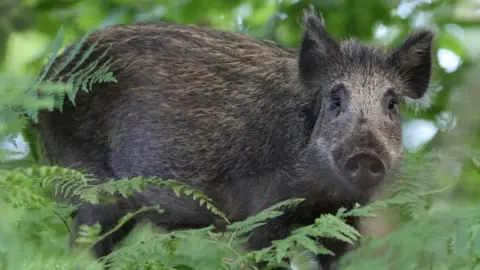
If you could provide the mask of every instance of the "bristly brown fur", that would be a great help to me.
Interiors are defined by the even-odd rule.
[[[94,32],[85,47],[94,41],[99,42],[92,60],[110,45],[109,56],[113,57],[113,70],[118,83],[94,85],[93,91],[86,93],[79,91],[74,106],[66,99],[62,111],[40,112],[38,127],[48,153],[54,163],[79,169],[86,169],[101,180],[139,176],[156,176],[184,181],[206,192],[232,221],[244,219],[279,201],[292,197],[306,197],[305,204],[255,231],[249,241],[251,248],[263,248],[273,240],[287,236],[293,223],[310,224],[319,214],[333,212],[341,206],[349,207],[356,202],[368,202],[373,189],[363,190],[349,182],[341,164],[359,149],[367,149],[376,153],[389,172],[396,169],[402,157],[400,115],[392,102],[408,97],[417,98],[423,95],[430,79],[430,53],[432,34],[427,31],[412,35],[402,46],[390,51],[353,41],[338,43],[329,36],[322,21],[315,13],[307,12],[304,19],[305,31],[299,51],[283,49],[271,42],[256,40],[244,34],[219,31],[200,27],[164,23],[123,25],[114,26]],[[166,212],[162,215],[149,214],[142,216],[167,229],[203,227],[213,223],[213,215],[187,198],[179,198],[167,189],[153,188],[114,205],[83,205],[76,218],[77,225],[101,222],[104,231],[112,227],[123,214],[142,205],[159,204]],[[97,256],[106,255],[133,227],[135,220],[93,248]],[[326,243],[339,257],[345,250],[345,245],[338,242]],[[332,259],[325,255],[319,259],[327,270]]]

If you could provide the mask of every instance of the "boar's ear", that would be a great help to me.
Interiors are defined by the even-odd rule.
[[[392,52],[391,58],[395,67],[406,84],[407,89],[405,95],[414,99],[421,98],[428,88],[432,71],[432,45],[434,37],[434,33],[429,30],[419,30],[411,34]]]
[[[309,80],[318,72],[320,67],[325,67],[329,61],[339,50],[339,46],[328,33],[325,28],[324,21],[321,14],[317,13],[311,7],[310,10],[305,10],[303,18],[304,28],[304,33],[299,54],[299,69],[301,78],[305,80]]]

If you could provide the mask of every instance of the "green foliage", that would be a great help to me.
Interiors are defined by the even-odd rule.
[[[360,243],[359,247],[341,260],[340,269],[463,269],[478,269],[480,248],[478,232],[480,221],[478,199],[480,175],[480,123],[475,111],[480,95],[476,94],[478,67],[475,56],[464,40],[468,31],[473,31],[472,37],[478,36],[480,21],[456,14],[465,1],[452,0],[436,1],[341,0],[337,1],[270,1],[236,0],[217,3],[205,0],[165,1],[138,1],[134,3],[120,0],[97,1],[89,0],[77,1],[27,0],[21,1],[7,1],[0,5],[0,31],[0,59],[7,68],[18,61],[19,55],[14,53],[19,43],[14,39],[26,34],[18,31],[27,30],[46,35],[52,41],[48,49],[38,48],[38,54],[30,57],[19,72],[0,72],[0,140],[14,142],[14,137],[20,133],[29,145],[29,155],[21,160],[11,160],[12,151],[0,148],[0,203],[3,207],[0,222],[0,269],[101,269],[105,266],[117,269],[258,269],[255,262],[267,261],[266,270],[280,265],[290,269],[295,267],[284,262],[287,257],[297,269],[319,269],[311,260],[313,254],[332,254],[326,247],[311,239],[318,236],[337,239],[351,244]],[[159,20],[207,25],[219,29],[246,32],[253,36],[272,39],[284,46],[298,46],[300,34],[298,24],[301,10],[311,4],[322,12],[329,30],[337,39],[353,36],[362,40],[392,46],[400,41],[412,27],[424,25],[438,29],[435,56],[447,49],[459,56],[461,64],[455,71],[447,70],[437,58],[432,94],[419,111],[416,106],[404,108],[405,122],[420,118],[437,122],[436,127],[442,127],[443,117],[448,112],[460,117],[457,124],[450,122],[427,145],[408,153],[401,170],[386,194],[373,204],[352,209],[339,209],[337,213],[319,216],[312,225],[296,228],[289,237],[273,242],[271,246],[257,251],[247,251],[244,246],[250,232],[265,224],[266,220],[281,216],[284,210],[302,202],[297,198],[282,202],[242,221],[230,223],[216,205],[203,193],[175,180],[152,178],[120,179],[99,184],[90,176],[74,170],[52,166],[41,166],[40,144],[33,129],[26,125],[29,117],[35,121],[38,110],[60,108],[65,94],[72,102],[77,90],[90,91],[93,84],[101,82],[115,82],[114,74],[108,71],[111,60],[106,57],[108,49],[91,59],[97,45],[84,46],[92,29],[112,24]],[[75,249],[67,249],[68,238],[73,235],[70,216],[82,202],[96,203],[112,203],[152,186],[172,189],[177,196],[188,196],[227,222],[226,231],[219,232],[213,227],[167,232],[149,223],[142,224],[109,255],[97,261],[89,254],[89,248],[136,216],[146,212],[155,211],[162,215],[162,205],[144,207],[127,214],[114,228],[102,234],[100,225],[83,226],[72,244]],[[386,228],[390,233],[381,237],[367,237],[344,222],[351,216],[377,218],[379,208],[396,216],[395,228]],[[66,48],[59,64],[53,64],[67,39],[81,40],[77,44]],[[73,196],[77,200],[68,203],[61,200],[61,196]],[[382,37],[377,36],[375,30],[390,27]],[[400,11],[400,5],[412,7],[411,12]],[[66,73],[65,68],[74,59],[75,66]],[[44,66],[38,77],[31,75]],[[50,81],[55,73],[58,80]]]
[[[82,226],[76,240],[77,252],[67,252],[62,244],[66,242],[69,231],[68,217],[76,209],[76,205],[58,203],[53,196],[48,195],[48,190],[55,190],[58,195],[73,192],[81,198],[83,202],[99,203],[103,194],[112,194],[117,192],[126,197],[134,190],[140,190],[149,185],[158,184],[179,190],[179,182],[144,179],[123,179],[103,185],[89,185],[90,181],[85,175],[73,170],[48,166],[3,171],[0,178],[1,203],[6,206],[6,219],[2,219],[0,235],[1,239],[10,239],[14,245],[21,242],[25,245],[31,246],[32,250],[24,250],[23,262],[34,266],[57,260],[62,265],[61,269],[68,269],[82,261],[88,269],[98,267],[99,263],[109,265],[117,269],[128,269],[142,265],[153,264],[151,269],[169,269],[181,263],[195,269],[235,269],[242,264],[251,265],[260,259],[276,260],[277,262],[291,254],[296,245],[288,246],[293,242],[313,252],[326,249],[317,247],[307,236],[322,235],[341,238],[349,241],[357,239],[359,235],[354,229],[342,223],[339,217],[331,216],[321,217],[317,223],[305,228],[298,229],[291,237],[274,243],[278,250],[267,249],[253,252],[242,252],[236,247],[241,241],[244,235],[262,224],[265,219],[276,217],[282,213],[276,210],[283,207],[292,207],[302,201],[298,199],[288,200],[264,210],[256,216],[237,223],[230,224],[225,232],[219,233],[213,232],[213,227],[194,230],[177,231],[164,234],[155,234],[150,231],[150,237],[121,247],[101,261],[95,261],[88,255],[89,249],[96,243],[119,228],[130,219],[143,212],[161,210],[161,206],[144,207],[126,215],[113,229],[101,235],[99,225]],[[11,249],[10,244],[1,252],[0,263],[8,269],[19,266],[15,260],[15,249]],[[210,210],[216,209],[198,192],[182,186],[184,193],[202,199]],[[20,269],[31,269],[26,265],[22,265]],[[12,238],[11,231],[15,231],[16,238]],[[60,179],[63,181],[51,181],[51,179]],[[1,243],[11,243],[6,240]]]
[[[405,223],[402,228],[384,237],[371,240],[367,246],[361,248],[344,258],[343,262],[348,264],[340,269],[384,269],[388,265],[401,265],[403,269],[477,269],[480,240],[478,233],[480,219],[478,206],[470,207],[458,206],[453,209],[447,209],[439,211],[434,211],[413,222]],[[375,256],[375,250],[383,249],[381,256]]]

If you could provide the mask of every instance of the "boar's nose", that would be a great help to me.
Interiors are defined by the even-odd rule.
[[[384,164],[378,155],[372,153],[366,152],[361,152],[349,157],[345,165],[345,168],[350,175],[352,182],[363,188],[369,188],[378,184],[382,180],[386,173],[386,168]]]

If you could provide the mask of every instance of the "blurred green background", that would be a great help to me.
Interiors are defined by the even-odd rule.
[[[431,91],[432,97],[423,101],[423,110],[404,109],[404,145],[408,151],[421,155],[425,151],[458,144],[480,152],[480,103],[480,66],[478,62],[480,55],[480,0],[420,0],[416,1],[396,0],[321,0],[311,1],[289,0],[176,0],[171,1],[153,0],[0,0],[0,72],[21,75],[37,75],[46,60],[48,49],[60,26],[63,26],[69,42],[73,42],[87,32],[107,25],[161,20],[179,23],[196,24],[231,31],[242,31],[259,38],[271,39],[286,47],[295,47],[299,44],[301,32],[299,25],[303,9],[312,5],[324,15],[327,28],[338,40],[354,37],[363,41],[393,46],[402,40],[412,28],[430,27],[438,33],[435,50],[435,73]],[[444,186],[453,186],[451,192],[456,198],[475,203],[480,193],[480,156],[471,160],[448,165],[455,166],[455,177],[446,177]],[[19,136],[17,147],[28,152]],[[5,147],[13,148],[11,143],[5,143]]]

